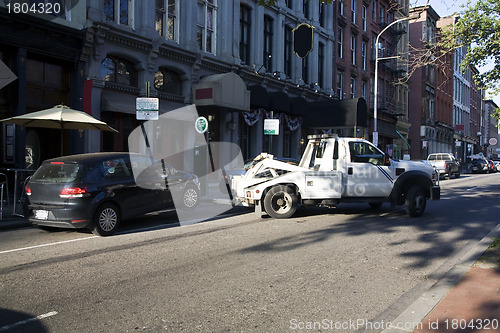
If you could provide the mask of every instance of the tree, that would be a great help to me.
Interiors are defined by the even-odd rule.
[[[442,53],[464,46],[468,46],[468,51],[461,65],[462,70],[475,66],[478,68],[490,63],[494,63],[493,67],[480,74],[474,76],[477,85],[493,94],[500,94],[500,1],[496,0],[482,0],[478,1],[474,4],[469,0],[467,4],[462,7],[462,11],[458,13],[458,21],[447,29],[443,29],[440,42],[438,43]],[[500,107],[494,111],[494,117],[500,120]]]

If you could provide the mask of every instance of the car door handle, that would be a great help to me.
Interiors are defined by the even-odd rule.
[[[348,167],[348,174],[351,175],[353,174],[353,168],[352,167]]]

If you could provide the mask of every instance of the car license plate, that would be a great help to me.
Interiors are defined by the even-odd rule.
[[[34,215],[35,219],[43,220],[47,220],[48,218],[48,213],[50,213],[46,210],[34,210]]]

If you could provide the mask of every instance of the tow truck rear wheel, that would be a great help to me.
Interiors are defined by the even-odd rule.
[[[290,187],[282,185],[272,187],[265,196],[263,201],[265,210],[271,217],[279,219],[288,218],[292,216],[296,212],[298,205],[298,199],[296,194]]]
[[[408,215],[414,217],[418,217],[422,215],[425,209],[426,205],[426,196],[424,188],[420,186],[413,186],[409,188],[409,189],[406,195],[405,204],[406,211]]]

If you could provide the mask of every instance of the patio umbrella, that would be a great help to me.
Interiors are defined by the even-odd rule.
[[[1,120],[1,122],[6,122],[28,127],[35,127],[46,128],[61,129],[61,155],[63,152],[63,131],[66,129],[91,130],[101,130],[115,132],[119,132],[102,121],[101,121],[91,116],[84,112],[72,109],[64,105],[57,105],[52,108],[34,112]]]

